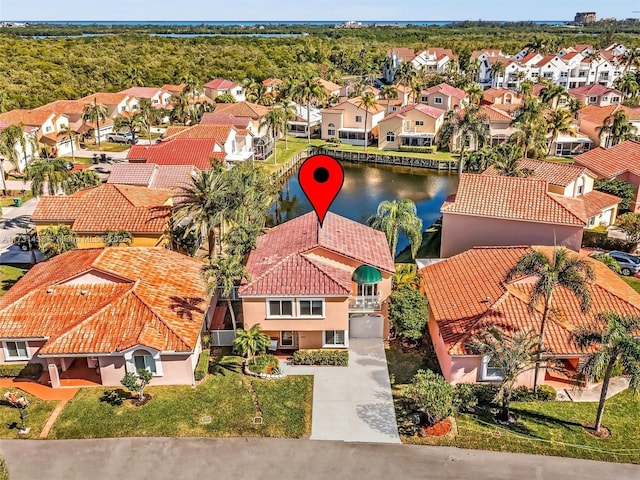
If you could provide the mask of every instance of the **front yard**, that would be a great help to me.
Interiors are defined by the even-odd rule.
[[[14,389],[10,390],[17,391],[31,402],[27,410],[27,415],[25,421],[26,426],[30,428],[29,434],[24,436],[20,436],[20,438],[38,438],[38,437],[46,422],[58,403],[57,401],[43,401],[24,392]],[[0,438],[6,438],[11,439],[18,438],[18,429],[20,426],[20,421],[19,410],[13,407],[2,397],[0,397],[0,425],[2,425],[0,432]],[[3,396],[6,389],[0,392]]]
[[[264,380],[247,377],[229,369],[219,368],[217,374],[210,375],[194,388],[187,386],[148,387],[144,392],[153,396],[145,406],[135,407],[128,401],[116,407],[100,400],[107,388],[81,389],[64,409],[54,425],[48,437],[57,439],[138,436],[198,436],[233,437],[242,436],[291,437],[296,438],[309,436],[311,429],[311,417],[313,376],[292,376],[279,380]],[[253,424],[256,411],[249,381],[252,386],[263,414],[263,424]],[[235,363],[232,357],[221,360],[224,364]]]
[[[633,277],[620,277],[635,290],[639,293],[640,293],[640,279]]]
[[[27,270],[6,265],[0,265],[0,296],[3,296],[24,274]]]
[[[131,145],[124,143],[114,143],[105,141],[101,141],[100,146],[96,143],[86,144],[83,145],[83,148],[90,151],[111,152],[122,152],[127,150],[131,148]]]

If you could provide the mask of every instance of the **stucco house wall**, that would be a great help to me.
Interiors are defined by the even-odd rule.
[[[162,375],[153,377],[149,385],[190,385],[193,383],[192,354],[185,355],[160,355],[160,359],[162,364]],[[121,386],[120,382],[126,373],[125,362],[124,356],[110,356],[108,357],[98,357],[102,384],[106,386]]]
[[[44,340],[23,340],[19,339],[10,339],[17,341],[22,341],[26,342],[29,359],[11,360],[7,360],[5,354],[5,346],[4,342],[0,342],[0,364],[6,364],[27,363],[25,362],[34,363],[39,363],[46,366],[47,363],[45,359],[42,359],[36,356],[39,349],[47,342]]]

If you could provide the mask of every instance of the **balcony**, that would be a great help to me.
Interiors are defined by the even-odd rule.
[[[377,311],[381,310],[382,301],[380,295],[374,296],[353,296],[349,298],[348,308],[350,312],[366,312]]]

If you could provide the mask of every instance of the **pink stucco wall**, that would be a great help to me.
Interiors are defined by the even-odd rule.
[[[43,366],[47,364],[46,360],[41,359],[36,356],[38,350],[47,342],[44,340],[28,340],[27,343],[27,348],[29,356],[29,360],[5,360],[5,355],[4,348],[0,348],[0,364],[5,364],[23,363],[27,362],[32,363],[39,363],[43,365]],[[4,345],[0,343],[0,347],[3,347]]]
[[[618,178],[623,180],[634,185],[635,191],[630,208],[633,212],[640,212],[640,176],[630,172],[625,172],[624,174],[619,176]]]
[[[482,217],[445,213],[443,216],[441,254],[441,258],[447,258],[477,246],[541,245],[551,245],[555,242],[559,245],[563,245],[575,251],[579,251],[581,245],[583,229],[580,225],[573,226],[553,225],[548,224]]]
[[[162,368],[163,372],[162,376],[154,376],[150,384],[151,386],[158,385],[191,385],[193,382],[193,372],[191,355],[161,355]],[[102,380],[102,384],[108,386],[120,386],[122,379],[126,372],[125,365],[125,361],[123,356],[113,356],[109,357],[99,357],[100,372]]]

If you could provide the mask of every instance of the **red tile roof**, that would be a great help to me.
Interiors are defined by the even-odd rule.
[[[199,124],[202,125],[231,125],[235,126],[239,128],[246,128],[250,125],[251,121],[251,117],[237,117],[231,114],[211,112],[205,112],[203,115]]]
[[[562,163],[538,160],[530,159],[520,159],[517,164],[519,168],[529,170],[533,172],[529,178],[545,180],[551,184],[566,187],[572,182],[576,180],[583,174],[588,171],[584,166],[572,165]],[[483,175],[499,175],[492,165],[483,172]]]
[[[484,105],[479,108],[477,116],[486,119],[490,122],[512,122],[512,117],[507,113],[490,105]]]
[[[400,60],[404,62],[410,62],[416,58],[419,55],[425,51],[423,50],[416,50],[412,48],[400,47],[390,49],[387,53],[389,56],[394,55]]]
[[[629,120],[634,121],[640,120],[640,108],[631,108],[618,104],[606,106],[590,105],[582,109],[577,112],[578,120],[584,120],[599,125],[603,125],[607,117],[609,117],[619,111],[623,111]]]
[[[126,163],[113,165],[107,181],[108,184],[136,185],[154,188],[167,189],[174,189],[178,186],[183,185],[189,182],[195,167],[191,165],[158,165],[151,163]]]
[[[605,209],[618,204],[622,200],[619,197],[596,190],[592,190],[586,194],[576,197],[584,202],[584,208],[587,218],[593,217],[601,213]]]
[[[425,92],[426,95],[430,95],[436,93],[441,93],[447,96],[452,96],[460,99],[464,99],[468,96],[466,92],[462,90],[452,86],[445,83],[442,83],[429,88]]]
[[[58,100],[34,109],[36,111],[40,111],[53,112],[59,114],[71,114],[82,115],[86,106],[89,105],[89,102],[82,100]]]
[[[529,311],[529,297],[535,278],[517,279],[507,284],[503,281],[507,272],[532,248],[550,257],[553,253],[552,247],[477,247],[421,269],[423,291],[429,300],[430,310],[436,322],[449,353],[453,355],[471,354],[465,345],[471,336],[490,325],[496,325],[508,330],[523,330],[528,328],[539,332],[542,308],[539,304],[533,312]],[[588,286],[592,299],[592,306],[586,314],[581,311],[578,300],[563,287],[555,287],[552,303],[552,313],[545,335],[545,347],[556,354],[576,354],[581,352],[569,342],[569,335],[576,327],[594,322],[598,313],[611,310],[624,314],[640,315],[640,296],[602,263],[585,257],[593,267],[597,278]]]
[[[607,178],[613,178],[627,171],[640,175],[640,142],[628,140],[607,149],[599,147],[579,155],[574,158],[574,162],[587,168],[595,173],[600,177]]]
[[[162,89],[167,91],[171,93],[171,94],[175,96],[179,96],[184,90],[186,88],[186,84],[182,83],[178,85],[168,84],[166,84],[161,87]]]
[[[229,124],[224,125],[220,124],[205,124],[207,125],[198,124],[193,126],[183,127],[168,127],[163,136],[163,142],[173,139],[215,139],[218,144],[223,145],[227,141],[234,126]]]
[[[36,110],[16,109],[4,113],[0,113],[0,121],[8,123],[13,125],[22,123],[22,124],[35,127],[40,127],[48,120],[52,117],[56,117],[58,116],[55,112],[48,110]]]
[[[227,90],[239,86],[239,85],[229,80],[221,78],[215,78],[204,85],[205,88],[220,90]]]
[[[276,78],[267,78],[262,81],[262,84],[266,86],[275,86],[283,83],[283,80]]]
[[[226,154],[221,151],[216,152],[216,139],[212,138],[187,139],[183,138],[177,138],[169,141],[164,141],[155,145],[134,145],[130,150],[127,156],[129,160],[137,159],[160,165],[192,165],[201,170],[210,169],[212,165],[212,161],[220,160],[224,160]]]
[[[160,234],[164,232],[169,216],[171,207],[167,205],[173,193],[171,190],[153,189],[137,186],[104,184],[99,186],[82,190],[70,196],[43,196],[32,215],[33,222],[40,223],[72,222],[71,229],[78,233],[102,233],[108,230],[126,229],[132,233],[153,233]]]
[[[623,93],[613,88],[611,88],[598,84],[590,84],[579,87],[570,89],[569,88],[568,92],[573,95],[586,96],[601,96],[610,93],[618,93],[620,96]]]
[[[380,123],[396,117],[400,117],[403,118],[407,112],[415,110],[428,116],[435,119],[439,118],[444,115],[445,111],[441,109],[420,103],[418,104],[412,104],[405,107],[385,117]]]
[[[546,181],[535,179],[500,176],[469,174],[462,174],[458,187],[457,193],[446,201],[441,208],[442,213],[460,214],[534,222],[568,225],[585,225],[584,212],[570,210],[565,204],[560,202],[557,197],[561,196],[548,193],[548,185]]]
[[[243,102],[229,103],[219,103],[215,105],[215,113],[221,113],[234,115],[236,117],[249,117],[254,120],[258,120],[272,110],[268,107],[244,101]]]
[[[341,266],[333,260],[324,257],[323,250],[375,267],[390,273],[394,272],[394,266],[385,235],[364,225],[329,212],[321,229],[315,213],[311,212],[272,229],[258,239],[257,247],[250,254],[247,265],[247,269],[251,280],[240,289],[240,294],[245,296],[284,295],[350,295],[352,270],[345,265]]]
[[[125,94],[135,98],[145,98],[150,99],[159,93],[163,92],[162,88],[156,87],[132,87],[118,93]]]
[[[163,351],[191,351],[195,348],[207,308],[206,285],[200,275],[201,262],[163,248],[118,247],[120,248],[76,250],[55,257],[32,268],[0,301],[0,336],[18,338],[48,337],[47,342],[40,350],[39,354],[112,354],[140,345]]]
[[[117,93],[103,92],[99,92],[84,97],[79,99],[86,102],[91,103],[95,100],[97,104],[110,105],[116,105],[120,103],[129,96],[125,93]]]

